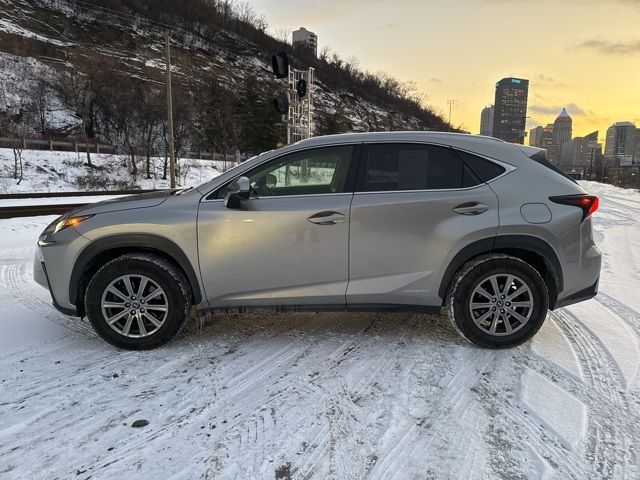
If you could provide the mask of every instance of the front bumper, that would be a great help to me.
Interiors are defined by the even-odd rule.
[[[34,260],[33,275],[35,282],[49,290],[54,308],[55,308],[62,313],[69,316],[78,316],[77,310],[74,308],[64,307],[57,301],[53,292],[45,264],[42,260],[38,252],[37,251]]]
[[[70,283],[71,272],[79,253],[89,242],[86,238],[79,234],[75,228],[70,227],[57,232],[53,237],[43,234],[35,251],[33,270],[34,280],[49,290],[55,308],[67,315],[77,315],[76,303],[70,299]]]

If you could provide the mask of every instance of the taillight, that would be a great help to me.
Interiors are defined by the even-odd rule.
[[[597,210],[599,206],[599,198],[594,195],[579,194],[575,195],[554,196],[548,198],[552,201],[559,204],[571,205],[582,209],[583,213],[581,221],[582,221]]]

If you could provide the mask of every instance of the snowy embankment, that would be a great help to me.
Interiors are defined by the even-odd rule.
[[[150,179],[146,178],[146,158],[137,157],[138,173],[135,177],[131,175],[131,159],[125,155],[103,154],[90,154],[94,167],[86,166],[86,153],[40,150],[22,150],[23,178],[19,185],[13,177],[14,167],[14,154],[12,149],[0,148],[0,194],[7,193],[118,190],[131,188],[152,189],[169,188],[169,180],[163,180],[164,157],[151,157]],[[179,159],[178,186],[194,186],[212,179],[234,164],[230,162],[225,166],[224,162],[198,159]]]
[[[531,343],[506,351],[481,350],[460,339],[444,317],[406,314],[262,314],[222,316],[189,326],[174,342],[151,352],[119,352],[96,337],[86,322],[59,314],[51,306],[48,292],[33,283],[31,257],[36,236],[52,217],[0,220],[3,238],[0,248],[0,472],[1,478],[115,478],[240,478],[362,478],[385,479],[426,478],[553,478],[562,479],[639,478],[640,399],[640,294],[640,194],[590,182],[586,188],[602,197],[601,207],[594,218],[596,238],[605,255],[599,295],[593,300],[550,313],[543,328]],[[143,428],[130,427],[139,418],[150,422]]]

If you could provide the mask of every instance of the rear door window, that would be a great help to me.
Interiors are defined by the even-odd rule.
[[[477,180],[460,159],[449,148],[440,146],[416,144],[391,143],[387,144],[370,144],[366,147],[358,182],[358,190],[364,192],[452,189],[471,187],[478,184]]]

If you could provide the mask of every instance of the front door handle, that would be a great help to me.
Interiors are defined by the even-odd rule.
[[[477,202],[468,202],[459,205],[453,208],[453,211],[459,214],[464,215],[477,215],[486,212],[490,207],[487,205]]]
[[[338,212],[332,211],[322,211],[311,216],[306,219],[312,223],[320,225],[333,225],[345,221],[346,217],[345,215]]]

